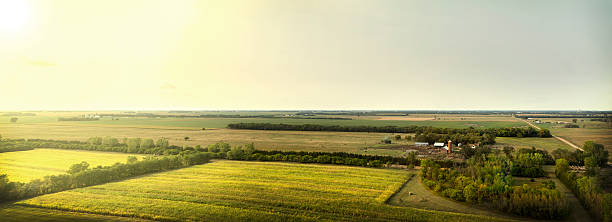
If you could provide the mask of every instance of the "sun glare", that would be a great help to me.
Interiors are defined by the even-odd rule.
[[[28,4],[24,1],[14,0],[0,0],[0,32],[16,31],[24,27],[26,23],[29,16]]]

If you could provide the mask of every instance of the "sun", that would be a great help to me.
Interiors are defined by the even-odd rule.
[[[0,0],[0,32],[12,32],[17,31],[21,29],[25,26],[29,16],[29,8],[26,1],[18,0]]]

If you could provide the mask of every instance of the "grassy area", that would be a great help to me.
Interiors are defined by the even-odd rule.
[[[489,217],[432,211],[388,205],[384,201],[398,190],[411,175],[409,171],[324,165],[306,164],[220,161],[212,163],[119,182],[61,192],[42,196],[19,202],[15,205],[40,208],[118,216],[134,217],[159,220],[261,221],[316,221],[333,220],[366,221],[404,221],[408,220],[429,221],[494,221],[499,219]]]
[[[73,164],[85,161],[89,163],[91,168],[100,165],[111,165],[117,162],[127,162],[127,157],[134,154],[129,154],[87,151],[79,151],[55,149],[34,149],[36,150],[23,151],[0,153],[0,174],[7,174],[10,181],[28,182],[33,179],[42,179],[44,176],[62,174]]]
[[[511,146],[515,148],[515,149],[536,147],[538,149],[543,149],[551,152],[554,150],[559,148],[564,149],[573,149],[568,145],[554,138],[540,138],[536,137],[530,138],[503,137],[502,137],[496,137],[496,146],[498,147]]]
[[[521,218],[514,216],[505,214],[497,211],[463,203],[439,196],[426,188],[421,182],[420,176],[416,175],[405,184],[400,191],[389,200],[389,204],[400,206],[413,207],[421,209],[450,212],[467,213],[496,217],[526,220],[525,218]]]
[[[587,129],[581,128],[560,128],[556,129],[551,129],[551,134],[556,135],[568,140],[578,146],[582,147],[585,141],[593,141],[604,145],[606,149],[612,152],[612,129],[593,129],[585,128]]]

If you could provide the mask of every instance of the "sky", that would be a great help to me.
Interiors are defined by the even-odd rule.
[[[0,0],[0,110],[283,110],[351,110],[612,110],[612,1],[520,0],[516,1],[366,0],[204,0],[158,1],[154,0],[54,1]]]

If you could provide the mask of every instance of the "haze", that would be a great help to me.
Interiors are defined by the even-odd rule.
[[[0,6],[0,76],[2,80],[0,110],[51,109],[414,109],[527,109],[612,110],[612,1],[423,1],[286,1],[224,1],[1,1]]]

